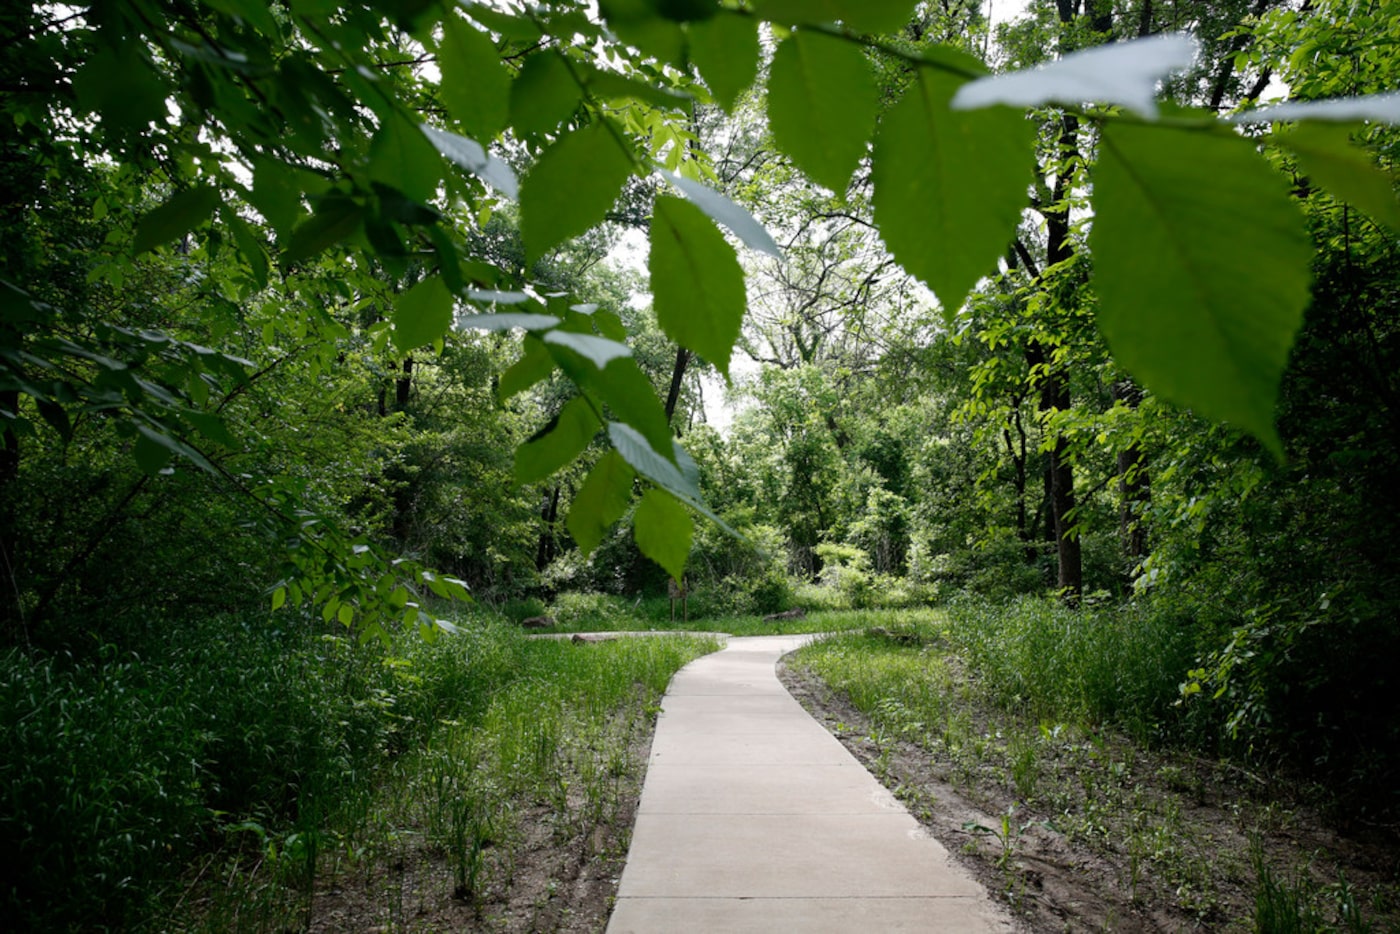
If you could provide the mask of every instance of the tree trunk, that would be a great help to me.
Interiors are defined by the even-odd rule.
[[[407,410],[410,400],[412,384],[413,358],[410,356],[405,358],[402,367],[402,375],[396,380],[395,393],[395,411],[402,412]]]
[[[556,484],[545,502],[542,512],[543,526],[537,546],[536,564],[537,570],[542,572],[557,556],[557,545],[555,530],[561,493],[561,486]]]
[[[1057,556],[1057,587],[1071,603],[1077,600],[1082,590],[1082,554],[1079,539],[1072,531],[1072,513],[1075,507],[1074,481],[1072,465],[1068,457],[1068,446],[1062,437],[1056,436],[1047,462],[1046,477],[1050,508],[1050,520]],[[1069,390],[1061,375],[1051,369],[1045,349],[1034,342],[1026,353],[1034,368],[1039,365],[1044,372],[1040,382],[1039,410],[1044,417],[1055,411],[1068,410],[1071,401]]]
[[[672,421],[677,404],[683,380],[691,355],[690,351],[683,347],[678,348],[664,413],[669,424]]]
[[[1120,499],[1120,534],[1124,554],[1131,566],[1136,567],[1148,553],[1147,533],[1142,517],[1151,500],[1150,484],[1143,451],[1138,445],[1134,444],[1117,454]],[[1143,397],[1142,390],[1125,378],[1113,385],[1113,397],[1136,410]]]
[[[14,568],[17,523],[15,517],[13,484],[17,480],[20,463],[19,437],[7,427],[0,437],[0,645],[26,644],[28,640],[24,625],[18,581]],[[0,393],[0,408],[18,414],[19,393],[16,389]]]

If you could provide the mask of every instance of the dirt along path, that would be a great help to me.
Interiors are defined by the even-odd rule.
[[[663,701],[632,840],[608,934],[682,932],[1011,931],[1013,924],[982,888],[865,768],[793,699],[776,677],[777,659],[808,641],[812,636],[732,637],[725,650],[695,661],[676,675]]]

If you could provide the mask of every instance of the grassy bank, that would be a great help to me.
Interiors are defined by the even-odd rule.
[[[160,917],[165,927],[277,930],[308,925],[315,880],[401,857],[405,846],[431,851],[449,871],[448,894],[470,903],[523,837],[515,818],[543,801],[570,834],[609,819],[619,783],[630,778],[626,747],[648,724],[656,701],[675,669],[716,646],[705,639],[632,640],[586,645],[526,639],[515,626],[487,619],[469,621],[461,635],[427,644],[409,639],[388,654],[358,648],[339,634],[317,631],[287,632],[223,619],[182,623],[139,651],[100,650],[85,658],[9,653],[0,659],[0,840],[12,867],[0,891],[0,926],[10,930],[134,928]]]
[[[1035,930],[1062,930],[1067,916],[1075,927],[1162,930],[1202,926],[1215,930],[1379,931],[1400,930],[1400,883],[1394,845],[1358,826],[1343,834],[1337,821],[1310,805],[1313,790],[1252,763],[1243,749],[1224,744],[1221,717],[1205,704],[1177,704],[1194,649],[1171,622],[1139,608],[1067,609],[1049,600],[1024,600],[1000,606],[971,604],[871,618],[869,627],[811,645],[792,658],[794,672],[816,676],[835,695],[829,725],[955,850],[965,850],[980,860],[988,886],[1023,912]]]

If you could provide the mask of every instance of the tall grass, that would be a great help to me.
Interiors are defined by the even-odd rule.
[[[1133,604],[1074,609],[1050,598],[1024,597],[1004,605],[955,601],[947,608],[947,623],[941,632],[974,673],[982,690],[997,704],[1038,720],[1117,725],[1139,741],[1158,739],[1179,728],[1179,711],[1172,709],[1195,656],[1195,645],[1188,631],[1169,615],[1146,605]]]
[[[10,867],[0,882],[0,930],[83,930],[134,927],[182,902],[187,910],[210,912],[206,896],[187,892],[192,861],[239,871],[256,868],[272,885],[298,891],[330,857],[374,852],[396,817],[382,798],[386,788],[416,791],[437,780],[433,807],[448,808],[437,828],[443,846],[467,854],[461,877],[469,884],[471,842],[496,832],[511,795],[541,796],[561,772],[560,763],[586,760],[574,747],[595,743],[597,764],[584,769],[603,776],[616,761],[604,735],[620,709],[644,710],[684,662],[716,646],[705,639],[640,640],[584,646],[528,640],[513,626],[487,619],[471,621],[460,635],[428,644],[411,638],[386,655],[314,626],[291,632],[225,618],[185,621],[137,652],[101,652],[86,660],[13,651],[0,656],[0,846]],[[227,901],[235,915],[257,902],[270,911],[284,910],[287,900],[245,887]]]
[[[878,636],[849,635],[807,648],[798,658],[869,714],[895,702],[916,713],[915,722],[942,720],[950,686],[944,655],[956,656],[969,686],[997,705],[1033,720],[1089,725],[1114,724],[1142,742],[1178,736],[1187,728],[1181,709],[1174,706],[1194,656],[1192,639],[1167,616],[1134,606],[1074,609],[1047,598],[1025,597],[1004,605],[955,601],[943,610],[852,613],[842,618],[843,628],[856,629],[860,621],[885,630]],[[938,647],[936,652],[909,651],[911,646]]]

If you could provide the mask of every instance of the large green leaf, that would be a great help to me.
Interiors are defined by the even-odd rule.
[[[868,61],[859,46],[822,33],[799,29],[781,42],[773,57],[768,86],[768,116],[775,141],[811,178],[839,194],[843,193],[864,152],[875,122],[878,94]]]
[[[690,57],[719,104],[727,111],[732,112],[740,94],[751,86],[757,77],[760,51],[756,20],[731,11],[723,11],[710,19],[690,23],[688,27]]]
[[[453,11],[443,19],[443,33],[437,60],[441,75],[439,93],[448,111],[466,130],[469,135],[483,141],[489,141],[503,129],[507,122],[511,89],[511,76],[499,59],[495,46],[489,38]]]
[[[302,202],[302,181],[310,181],[296,169],[281,162],[255,157],[253,161],[253,185],[248,195],[251,203],[278,232],[279,236],[287,235],[306,212]]]
[[[980,277],[994,271],[996,261],[1015,236],[1034,171],[1034,126],[1020,112],[998,107],[969,112],[952,112],[947,104],[963,79],[933,68],[920,68],[912,85],[881,122],[872,168],[874,215],[886,245],[908,272],[924,280],[936,293],[947,315],[953,314]]]
[[[1395,231],[1400,231],[1400,203],[1396,197],[1394,180],[1390,174],[1378,168],[1372,154],[1350,142],[1358,127],[1349,124],[1301,123],[1290,131],[1276,133],[1274,138],[1296,155],[1299,164],[1310,177],[1337,198],[1358,208]]]
[[[517,481],[522,484],[535,482],[544,479],[572,461],[586,448],[602,425],[593,409],[584,397],[577,396],[570,400],[550,423],[532,438],[517,448],[515,455],[514,470]]]
[[[739,337],[746,300],[743,273],[733,249],[700,209],[685,200],[669,196],[656,197],[650,234],[649,274],[657,320],[666,334],[678,343],[702,355],[727,376],[732,347]]]
[[[768,254],[781,261],[784,257],[780,248],[765,228],[745,209],[722,194],[698,182],[670,172],[665,169],[658,169],[659,174],[684,194],[686,198],[713,220],[725,226],[748,247]]]
[[[142,54],[141,42],[125,41],[115,47],[102,46],[87,58],[72,76],[72,83],[79,105],[88,111],[100,115],[104,123],[121,131],[135,133],[143,132],[151,122],[161,121],[167,117],[166,88],[146,54]]]
[[[1148,388],[1163,398],[1212,418],[1230,421],[1257,437],[1279,456],[1283,449],[1272,418],[1278,385],[1308,299],[1310,248],[1301,215],[1291,200],[1284,179],[1258,155],[1252,142],[1227,132],[1111,122],[1104,130],[1094,182],[1095,215],[1090,240],[1099,305],[1096,319],[1116,358]]]
[[[360,230],[365,218],[365,208],[361,203],[343,195],[335,194],[321,199],[314,214],[293,231],[281,260],[284,267],[316,255],[329,247],[350,237]]]
[[[672,496],[662,490],[653,488],[645,493],[634,515],[634,538],[641,552],[662,567],[675,579],[680,579],[684,574],[693,536],[693,523],[685,507]]]
[[[583,233],[602,220],[617,198],[633,166],[632,158],[621,142],[620,131],[605,118],[564,137],[544,152],[522,183],[520,192],[521,232],[528,259],[533,261],[558,244]]]
[[[368,172],[371,179],[402,192],[419,203],[427,203],[433,199],[442,176],[442,160],[437,150],[416,124],[399,115],[394,115],[383,123],[371,142]]]
[[[829,23],[839,20],[856,31],[870,33],[890,33],[899,31],[910,22],[917,0],[754,0],[754,11],[763,18],[782,23]]]
[[[454,299],[440,276],[433,276],[419,282],[396,298],[393,316],[394,328],[392,338],[394,346],[402,352],[407,352],[417,347],[432,343],[442,337],[452,323]]]
[[[1004,104],[1020,108],[1036,107],[1055,102],[1076,106],[1085,101],[1116,104],[1152,118],[1157,114],[1155,95],[1157,85],[1174,72],[1188,68],[1199,53],[1199,44],[1185,35],[1164,35],[1101,46],[1074,53],[1050,64],[1011,73],[983,78],[964,85],[956,94],[952,105],[956,110]]]
[[[601,371],[614,360],[631,356],[631,351],[627,344],[591,334],[585,334],[562,330],[555,330],[544,334],[543,341],[548,344],[567,348],[590,362]]]
[[[518,197],[518,182],[509,164],[489,154],[476,142],[460,135],[436,129],[425,124],[419,127],[437,150],[455,164],[477,176],[503,195],[513,200]]]
[[[644,437],[658,451],[671,452],[670,427],[655,388],[631,356],[613,359],[600,369],[594,362],[563,343],[549,342],[546,346],[557,365],[575,385],[608,408],[615,417],[625,422]]]
[[[622,41],[666,63],[680,67],[684,65],[685,37],[680,22],[687,19],[700,19],[713,14],[718,4],[713,2],[691,2],[687,0],[669,0],[665,3],[652,2],[652,0],[599,0],[599,10],[610,27]],[[663,7],[671,8],[663,12]]]
[[[700,504],[702,500],[700,492],[693,479],[685,474],[673,461],[659,453],[651,443],[631,426],[617,421],[608,424],[609,437],[618,453],[640,474],[659,486],[691,504]]]
[[[184,234],[208,218],[220,201],[219,193],[212,187],[200,184],[176,193],[169,201],[142,217],[136,228],[133,250],[137,255],[143,253]]]
[[[504,402],[546,378],[554,371],[555,362],[541,341],[527,334],[524,343],[522,357],[504,371],[501,375],[497,391],[498,400]]]
[[[609,450],[592,469],[574,499],[566,520],[566,527],[584,555],[590,554],[602,541],[607,531],[624,513],[631,498],[635,472],[616,450]]]
[[[510,90],[510,122],[521,134],[536,134],[552,132],[578,109],[581,98],[581,89],[561,54],[551,49],[529,56],[524,62]]]

